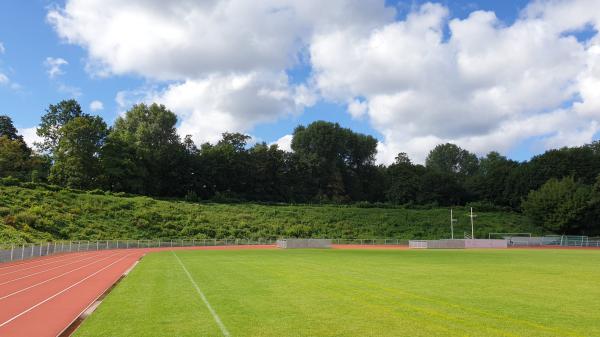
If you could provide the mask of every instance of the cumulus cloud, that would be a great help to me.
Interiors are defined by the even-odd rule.
[[[420,163],[432,147],[441,142],[454,142],[482,154],[493,149],[507,151],[523,140],[536,137],[542,148],[580,144],[590,141],[599,130],[600,98],[597,88],[600,78],[598,35],[589,41],[579,41],[570,33],[591,24],[597,27],[596,13],[600,13],[600,5],[593,1],[579,1],[577,11],[562,1],[533,3],[511,26],[500,22],[492,12],[476,11],[463,19],[451,19],[447,8],[438,4],[427,3],[408,14],[406,19],[384,25],[375,30],[359,32],[339,30],[316,36],[310,47],[311,60],[315,71],[314,80],[324,96],[340,102],[349,102],[348,111],[354,116],[367,115],[374,128],[385,137],[379,148],[379,161],[390,163],[398,152],[407,152]],[[563,10],[568,7],[568,20],[562,17]]]
[[[262,122],[271,122],[283,115],[292,115],[298,113],[305,104],[312,103],[304,97],[307,95],[303,86],[296,87],[290,84],[285,73],[263,73],[257,73],[221,75],[215,74],[203,79],[192,79],[172,84],[163,89],[155,88],[146,88],[142,90],[124,91],[118,93],[116,100],[121,110],[126,110],[132,104],[143,102],[149,103],[154,102],[163,104],[173,111],[177,113],[180,118],[179,132],[183,135],[192,135],[194,140],[199,143],[206,142],[214,142],[220,139],[222,133],[226,131],[233,132],[250,132],[255,125]]]
[[[90,103],[90,110],[94,112],[96,112],[104,109],[104,106],[102,102],[98,100],[95,100]]]
[[[157,101],[166,105],[180,116],[180,133],[193,135],[196,141],[215,141],[223,131],[250,132],[255,125],[296,113],[322,99],[346,105],[351,116],[369,123],[384,137],[379,145],[379,161],[388,163],[400,152],[407,152],[416,162],[422,162],[428,151],[440,142],[453,142],[482,154],[490,150],[508,151],[524,141],[533,139],[540,149],[589,142],[600,129],[600,37],[600,3],[595,0],[535,0],[510,24],[500,21],[492,11],[474,11],[464,18],[453,18],[447,7],[433,2],[415,6],[399,21],[393,7],[386,7],[384,0],[271,0],[252,2],[241,0],[213,1],[105,0],[67,0],[64,7],[50,10],[47,18],[63,40],[84,47],[88,55],[86,69],[97,77],[131,73],[148,79],[148,86],[118,93],[115,99],[121,110],[136,102]],[[306,83],[291,83],[285,71],[302,62],[308,62],[312,73]],[[592,37],[581,39],[581,31]]]
[[[36,142],[40,142],[43,140],[36,133],[36,127],[32,127],[30,128],[19,128],[19,134],[21,134],[27,145],[32,148],[35,148],[35,144]]]
[[[0,85],[8,84],[10,82],[9,77],[2,73],[0,73]]]
[[[333,0],[324,2],[315,0],[271,0],[256,2],[240,0],[198,2],[185,0],[168,1],[68,0],[63,8],[50,10],[46,17],[60,37],[70,43],[84,47],[88,53],[88,64],[86,68],[96,76],[109,76],[115,74],[138,74],[158,85],[120,92],[115,99],[123,112],[130,103],[154,100],[165,104],[180,117],[180,133],[193,135],[196,141],[215,141],[223,131],[249,132],[257,123],[269,121],[297,112],[315,103],[318,98],[309,84],[291,84],[285,70],[298,64],[313,34],[319,32],[340,29],[373,29],[382,22],[391,21],[395,14],[394,9],[384,7],[384,0]]]
[[[68,63],[65,59],[61,58],[59,58],[47,57],[44,63],[48,75],[51,79],[63,74],[65,73],[62,69],[63,66],[68,65]]]
[[[2,42],[0,42],[0,54],[4,54],[5,52],[5,48]]]
[[[275,144],[278,145],[278,148],[285,151],[292,151],[291,146],[293,135],[289,134],[280,138],[271,144]]]
[[[204,1],[175,0],[166,2],[157,0],[136,0],[124,2],[117,0],[68,0],[63,9],[52,9],[47,16],[48,20],[55,28],[58,34],[68,42],[81,45],[87,49],[91,62],[97,64],[93,68],[108,73],[134,73],[165,80],[196,78],[216,72],[250,72],[260,69],[282,69],[296,62],[298,52],[304,45],[306,36],[313,30],[334,29],[339,25],[350,22],[357,27],[373,27],[383,19],[393,19],[394,11],[383,6],[383,0],[333,0],[325,2],[314,0],[269,0],[257,2],[249,2],[244,0]]]

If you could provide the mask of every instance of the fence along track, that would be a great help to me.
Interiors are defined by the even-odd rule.
[[[118,249],[147,248],[190,247],[199,247],[241,245],[269,245],[275,243],[276,239],[259,239],[255,240],[247,239],[188,239],[166,240],[159,239],[155,240],[107,240],[85,241],[62,241],[19,244],[0,244],[0,263],[26,260],[34,258],[64,253],[95,251]]]

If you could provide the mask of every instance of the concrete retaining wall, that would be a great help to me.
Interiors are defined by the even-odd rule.
[[[277,247],[287,249],[298,248],[331,248],[332,243],[332,239],[283,239],[281,240],[277,240]]]
[[[491,240],[487,239],[456,239],[454,240],[448,239],[444,240],[433,240],[419,241],[415,240],[410,246],[412,248],[444,249],[466,249],[497,248],[507,248],[507,240],[502,239],[498,240],[494,239]]]

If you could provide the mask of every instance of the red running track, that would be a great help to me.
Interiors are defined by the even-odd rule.
[[[264,249],[275,248],[271,245],[261,245],[259,246],[236,246],[164,248],[113,250],[95,252],[80,252],[40,258],[8,264],[0,264],[0,336],[5,337],[19,336],[54,337],[59,335],[69,327],[81,314],[103,294],[129,269],[147,252],[180,249]]]

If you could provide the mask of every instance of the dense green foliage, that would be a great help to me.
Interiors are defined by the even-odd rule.
[[[600,288],[597,284],[600,274],[600,251],[470,250],[348,251],[340,250],[247,250],[243,251],[180,251],[149,254],[103,301],[97,310],[84,322],[74,336],[81,337],[104,336],[218,336],[223,335],[179,262],[179,258],[231,335],[238,337],[302,337],[323,336],[349,337],[360,336],[451,337],[517,337],[600,336],[598,320]]]
[[[295,128],[289,152],[265,143],[249,144],[251,137],[237,133],[223,133],[221,141],[196,146],[189,135],[182,138],[177,133],[177,116],[162,104],[134,105],[109,128],[100,117],[85,114],[75,99],[48,106],[36,133],[42,138],[35,152],[27,147],[7,116],[0,116],[0,178],[12,177],[21,181],[46,182],[69,188],[129,193],[162,198],[176,198],[190,201],[316,203],[349,204],[360,202],[414,206],[456,206],[474,202],[521,211],[523,200],[550,180],[569,177],[589,191],[600,174],[600,142],[583,146],[550,150],[525,162],[514,162],[494,151],[481,158],[453,144],[441,144],[432,149],[423,165],[413,163],[404,152],[397,155],[396,162],[388,166],[375,164],[377,141],[374,137],[358,133],[334,123],[319,121]],[[536,222],[551,230],[567,234],[600,234],[600,220],[585,216],[588,222],[582,223],[577,216],[566,222],[549,223],[557,218],[541,220],[533,212],[528,212]],[[559,206],[547,202],[545,208],[555,205],[551,212],[578,213],[576,203]],[[581,201],[598,208],[592,201],[593,195],[588,192],[588,199]],[[542,189],[539,193],[550,193],[550,189]]]
[[[548,180],[539,190],[531,191],[523,204],[524,212],[537,224],[550,231],[557,232],[564,232],[575,228],[579,230],[583,233],[588,233],[593,230],[598,221],[598,217],[600,214],[600,178],[594,188],[576,181],[573,177],[566,177],[560,180],[554,179]]]
[[[0,186],[0,242],[11,241],[17,242],[44,239],[107,239],[174,238],[270,238],[281,237],[380,238],[436,238],[449,237],[449,208],[424,209],[386,208],[375,208],[370,204],[347,205],[267,205],[243,203],[239,204],[219,204],[161,200],[138,196],[130,197],[107,195],[100,191],[83,192],[56,189],[26,184],[29,188],[13,186]],[[476,235],[482,237],[491,232],[535,232],[526,218],[517,213],[507,212],[479,212],[476,222]],[[460,208],[453,213],[459,220],[455,227],[457,235],[470,230],[466,209]]]

